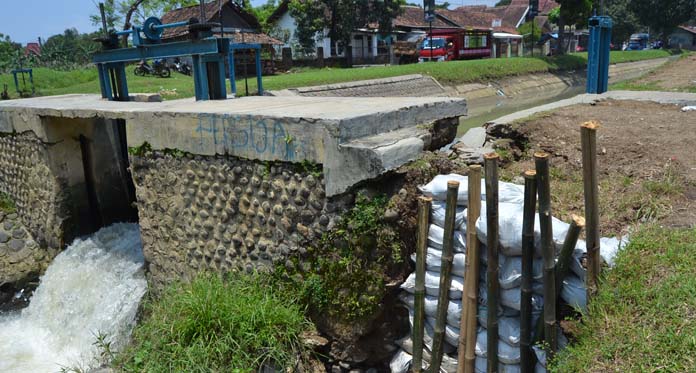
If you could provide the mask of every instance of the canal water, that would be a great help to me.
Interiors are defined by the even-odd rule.
[[[43,373],[56,372],[64,368],[77,368],[81,372],[100,366],[100,350],[96,343],[97,336],[103,336],[113,349],[118,349],[126,344],[134,325],[139,304],[147,289],[139,228],[138,224],[114,224],[82,239],[77,239],[65,250],[56,257],[43,276],[27,308],[11,314],[0,315],[0,372],[6,373],[21,372]]]
[[[555,88],[541,90],[537,89],[529,90],[529,92],[519,93],[513,96],[502,96],[486,97],[467,100],[468,116],[460,119],[457,136],[461,136],[470,129],[475,127],[479,127],[493,120],[512,113],[564,99],[569,98],[585,92],[585,86],[569,86],[571,87]]]

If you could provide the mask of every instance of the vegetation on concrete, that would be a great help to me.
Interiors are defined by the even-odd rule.
[[[696,347],[696,280],[693,275],[696,264],[696,229],[666,229],[656,226],[647,226],[632,236],[630,244],[617,256],[615,268],[607,272],[598,295],[590,305],[588,315],[576,334],[577,341],[559,354],[551,370],[555,372],[577,372],[582,371],[605,372],[665,371],[678,372],[692,371],[696,365],[694,354]]]
[[[16,212],[16,206],[14,202],[8,195],[4,193],[0,193],[0,211],[7,213],[12,213]]]
[[[347,69],[338,68],[306,69],[297,72],[264,77],[264,89],[273,90],[372,79],[385,78],[410,74],[423,74],[432,76],[442,83],[448,85],[489,80],[523,74],[553,72],[582,69],[587,65],[587,53],[579,53],[555,57],[467,60],[469,61],[452,61],[444,63],[431,63]],[[90,68],[67,71],[61,71],[45,68],[35,68],[34,73],[37,95],[53,95],[79,93],[100,93],[96,68]],[[173,73],[171,78],[144,77],[134,76],[132,69],[126,69],[130,92],[141,93],[160,93],[165,100],[194,96],[194,86],[192,77]],[[611,52],[611,63],[629,62],[670,56],[670,52],[662,50],[650,50],[637,52]],[[11,75],[1,74],[0,85],[7,84],[11,98],[17,97]],[[255,94],[257,90],[256,79],[249,78],[249,94]],[[244,79],[237,79],[238,94],[244,95]]]
[[[256,274],[247,275],[236,273],[222,278],[216,275],[201,274],[189,284],[177,283],[170,286],[156,299],[150,298],[143,303],[143,318],[134,330],[132,343],[115,361],[116,366],[130,372],[255,372],[265,365],[283,370],[295,368],[308,354],[301,342],[300,334],[311,329],[311,325],[306,319],[296,296],[271,284],[267,276]]]
[[[360,319],[375,314],[386,292],[385,286],[390,274],[405,262],[397,232],[384,221],[384,214],[388,203],[386,197],[381,196],[370,198],[358,194],[355,206],[345,214],[335,228],[324,234],[320,241],[307,249],[306,258],[291,258],[292,266],[282,266],[277,268],[276,277],[283,280],[288,288],[302,295],[301,299],[309,306],[310,315],[327,315],[333,318],[347,321]]]

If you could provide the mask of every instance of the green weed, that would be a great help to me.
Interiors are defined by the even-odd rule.
[[[654,225],[643,228],[631,237],[631,243],[617,256],[615,267],[605,275],[597,297],[590,304],[588,313],[581,324],[577,341],[559,354],[552,367],[552,372],[642,372],[646,371],[683,372],[695,370],[696,332],[696,278],[693,274],[696,266],[696,229],[664,229]]]
[[[8,195],[4,193],[0,193],[0,211],[2,211],[6,213],[12,213],[16,212],[16,206],[14,202]]]
[[[280,290],[269,281],[268,276],[233,274],[224,279],[216,275],[201,274],[188,284],[177,283],[168,287],[158,299],[147,299],[144,304],[144,318],[134,330],[132,344],[117,360],[117,366],[128,372],[200,372],[221,371],[254,372],[265,364],[286,368],[293,368],[307,353],[300,341],[300,334],[310,329],[310,323],[305,319],[303,309],[298,303],[298,296]]]

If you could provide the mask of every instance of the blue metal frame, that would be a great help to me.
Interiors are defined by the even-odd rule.
[[[33,80],[33,69],[29,68],[27,69],[21,68],[23,69],[15,69],[11,71],[13,75],[16,90],[19,95],[22,93],[19,87],[19,83],[17,74],[22,73],[28,73],[29,75],[29,79],[31,86],[31,91],[32,95],[35,94],[35,88]]]
[[[594,16],[589,19],[590,31],[590,35],[588,47],[588,60],[587,83],[586,92],[592,94],[600,94],[608,91],[608,77],[610,53],[611,34],[613,23],[612,18],[605,16]]]
[[[236,81],[235,81],[234,54],[236,50],[255,50],[255,60],[257,80],[258,94],[263,95],[262,69],[261,62],[261,44],[255,43],[231,43],[228,57],[229,65],[229,75],[232,94],[237,95]]]

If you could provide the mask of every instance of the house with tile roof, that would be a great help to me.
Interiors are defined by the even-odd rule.
[[[696,26],[683,25],[678,27],[669,35],[668,39],[670,47],[674,48],[678,48],[692,50],[696,50]]]
[[[223,27],[213,29],[214,35],[218,37],[224,36],[229,38],[238,43],[244,42],[249,43],[257,43],[265,46],[282,45],[282,42],[267,35],[261,32],[261,25],[254,15],[248,12],[232,0],[216,0],[205,3],[204,8],[206,19],[200,22],[213,23],[220,23]],[[176,22],[187,21],[192,18],[199,18],[200,14],[199,4],[191,6],[174,9],[163,15],[161,19],[163,23],[172,23]],[[186,26],[165,29],[162,35],[162,40],[165,42],[184,40],[188,38],[188,30]]]

